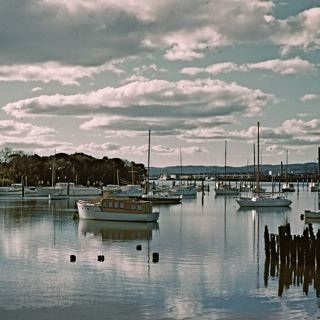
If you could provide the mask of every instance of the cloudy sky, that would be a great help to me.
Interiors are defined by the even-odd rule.
[[[224,165],[224,145],[227,140],[227,165],[244,166],[253,162],[253,145],[256,141],[257,123],[259,120],[262,163],[279,164],[286,161],[287,149],[290,163],[316,161],[320,139],[320,0],[314,0],[162,0],[0,0],[0,150],[6,147],[40,155],[49,155],[55,152],[81,152],[98,157],[117,157],[147,164],[148,129],[151,129],[151,166],[163,166],[185,164]]]

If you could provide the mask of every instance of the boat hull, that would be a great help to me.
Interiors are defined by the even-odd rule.
[[[100,205],[79,201],[78,200],[77,204],[79,216],[80,219],[101,220],[119,221],[138,222],[154,222],[158,220],[159,216],[159,212],[137,213],[132,212],[108,211],[104,211]]]
[[[311,210],[305,210],[305,218],[308,219],[319,219],[320,222],[320,210],[313,211]]]
[[[240,191],[236,189],[215,189],[215,194],[218,195],[239,195],[240,193]]]
[[[237,203],[242,207],[287,207],[291,205],[292,201],[284,198],[253,198],[255,197],[249,198],[245,198],[241,197],[243,198],[236,199]]]

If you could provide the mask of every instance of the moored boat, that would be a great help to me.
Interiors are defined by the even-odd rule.
[[[154,204],[160,205],[163,204],[180,204],[183,197],[182,195],[172,195],[168,193],[154,193],[150,192],[147,194],[143,194],[141,197],[141,199],[152,202]]]
[[[240,193],[240,189],[237,188],[237,187],[229,185],[230,184],[224,184],[218,183],[217,185],[216,183],[215,191],[216,195],[239,195]]]
[[[77,202],[77,206],[80,219],[105,220],[118,221],[152,222],[158,220],[159,216],[159,211],[153,211],[152,202],[130,198],[121,198],[109,197],[107,198],[103,198],[98,202],[79,200]]]
[[[260,177],[259,154],[259,121],[257,125],[258,147],[258,160],[256,182],[256,187],[257,193],[253,193],[253,196],[244,197],[240,197],[236,200],[240,207],[287,207],[291,205],[292,201],[286,198],[282,194],[275,195],[272,193],[261,192],[260,187]]]
[[[320,210],[307,210],[303,211],[305,212],[305,218],[308,219],[308,218],[311,219],[320,219]]]
[[[293,183],[285,183],[282,187],[282,191],[285,192],[295,192],[295,188]]]
[[[195,186],[191,185],[176,185],[169,189],[169,193],[172,195],[176,195],[178,196],[182,195],[184,197],[193,197],[197,196],[197,190]]]
[[[240,207],[287,207],[291,205],[292,201],[280,195],[275,195],[264,193],[266,194],[258,194],[251,197],[241,197],[237,199],[236,200]]]

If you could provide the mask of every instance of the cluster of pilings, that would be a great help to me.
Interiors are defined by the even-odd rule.
[[[282,296],[284,288],[288,289],[292,286],[303,286],[303,292],[307,295],[309,291],[309,286],[313,284],[317,297],[320,297],[320,229],[315,236],[311,223],[306,227],[302,235],[291,235],[290,223],[283,226],[279,226],[279,235],[269,234],[267,226],[265,226],[264,236],[265,248],[265,262],[264,277],[265,287],[268,283],[269,273],[272,278],[279,276],[279,284],[278,295]]]

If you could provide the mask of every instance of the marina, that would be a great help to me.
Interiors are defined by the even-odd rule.
[[[307,207],[312,209],[319,194],[306,189],[289,193],[288,197],[292,202],[291,207],[275,208],[239,208],[234,196],[217,196],[214,191],[214,182],[210,182],[210,192],[200,193],[194,198],[182,198],[181,205],[159,205],[160,216],[157,222],[147,223],[83,220],[71,219],[76,210],[76,197],[60,201],[50,201],[44,198],[0,198],[0,223],[2,238],[0,250],[1,275],[0,314],[6,319],[24,319],[41,318],[41,315],[52,313],[55,317],[85,319],[92,313],[95,319],[105,319],[104,305],[108,304],[108,317],[115,319],[232,319],[315,319],[319,313],[317,292],[309,278],[304,279],[303,272],[296,284],[288,286],[279,277],[280,265],[270,265],[265,256],[264,229],[268,227],[269,233],[277,234],[279,226],[290,223],[292,234],[302,234],[308,224],[301,217]],[[316,220],[313,224],[314,233],[320,228],[320,224]],[[271,183],[263,183],[264,187],[270,192]]]

